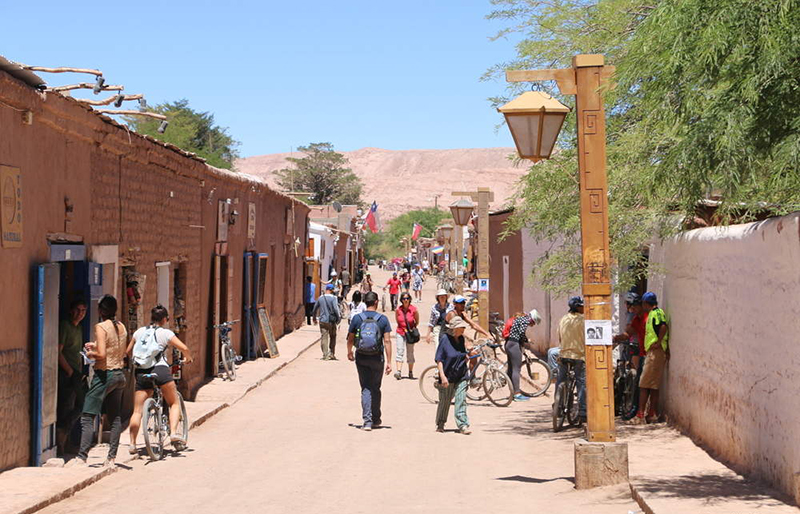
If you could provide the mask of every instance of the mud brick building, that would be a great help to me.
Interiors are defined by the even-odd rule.
[[[172,326],[192,351],[196,361],[184,367],[181,388],[190,399],[200,385],[218,372],[218,344],[212,325],[225,320],[243,320],[234,328],[233,339],[239,354],[250,356],[253,327],[249,322],[258,306],[266,309],[276,337],[302,324],[302,278],[309,210],[305,205],[270,189],[265,182],[255,177],[213,168],[191,154],[136,133],[71,98],[40,90],[41,79],[0,59],[0,186],[3,223],[0,253],[0,303],[5,335],[0,340],[0,399],[4,413],[0,423],[0,470],[40,462],[53,453],[57,374],[58,321],[74,298],[87,299],[90,310],[83,325],[86,341],[97,317],[96,302],[103,294],[114,294],[120,303],[118,318],[132,330],[148,322],[150,308],[160,302],[170,310]]]

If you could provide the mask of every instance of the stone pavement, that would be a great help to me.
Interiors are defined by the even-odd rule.
[[[127,428],[122,434],[115,467],[107,469],[102,467],[107,451],[107,444],[96,445],[90,452],[87,467],[79,468],[45,467],[22,467],[0,473],[0,514],[29,514],[71,496],[99,480],[121,469],[130,469],[128,463],[137,458],[128,455],[129,435]],[[252,390],[260,385],[307,350],[314,348],[319,340],[319,328],[304,325],[300,329],[279,339],[278,344],[280,356],[274,359],[261,359],[245,362],[237,368],[237,379],[233,381],[217,378],[201,386],[194,402],[185,402],[192,431],[216,414],[240,401]]]

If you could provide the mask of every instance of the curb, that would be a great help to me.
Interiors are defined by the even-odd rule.
[[[42,501],[11,514],[31,514],[70,497],[82,490],[119,470],[119,465],[112,468],[102,469],[90,476]],[[246,389],[240,396],[229,402],[221,403],[218,407],[196,419],[190,423],[190,431],[200,426],[220,412],[239,402],[250,392],[259,387],[266,381],[274,376],[281,370],[295,361],[313,347],[319,343],[320,339],[318,338],[299,351],[294,357],[280,365]],[[117,464],[125,464],[139,458],[138,456],[129,456],[125,454],[125,458],[117,458]]]
[[[639,492],[633,482],[629,482],[631,493],[633,500],[636,501],[639,506],[645,514],[656,514],[652,509],[647,503],[643,496]]]

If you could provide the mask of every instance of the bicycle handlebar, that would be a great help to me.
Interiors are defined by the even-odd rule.
[[[235,320],[231,321],[226,321],[222,323],[216,325],[212,325],[210,328],[216,329],[218,328],[229,327],[235,324],[240,322],[240,320]]]

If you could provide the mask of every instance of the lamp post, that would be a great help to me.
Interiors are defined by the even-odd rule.
[[[566,69],[526,70],[507,71],[506,76],[508,82],[522,82],[555,80],[561,93],[576,96],[582,254],[585,315],[587,321],[604,322],[608,336],[607,341],[586,340],[587,410],[587,440],[591,443],[610,443],[615,441],[612,351],[610,336],[611,305],[610,260],[608,237],[608,209],[607,200],[605,116],[601,90],[614,70],[613,66],[605,66],[603,55],[578,55],[573,58],[573,67]],[[536,161],[550,157],[564,119],[569,109],[558,101],[540,92],[528,92],[498,109],[506,118],[520,156]],[[608,473],[595,473],[596,462],[583,457],[576,442],[576,487],[581,488],[610,483]],[[608,458],[610,452],[619,454],[613,459],[621,464],[611,480],[618,481],[627,480],[627,445],[603,446],[604,458]],[[624,466],[621,460],[624,447]]]
[[[464,270],[461,271],[461,279],[459,279],[459,271],[462,267],[463,251],[463,227],[467,225],[471,219],[474,208],[474,204],[466,198],[462,198],[451,204],[450,209],[455,223],[458,228],[457,237],[457,249],[458,253],[456,261],[456,281],[458,293],[463,293],[464,283]]]
[[[449,270],[452,257],[451,253],[452,251],[452,237],[453,229],[452,225],[444,224],[440,227],[440,231],[444,239],[445,253],[445,259],[447,262],[448,270]]]

